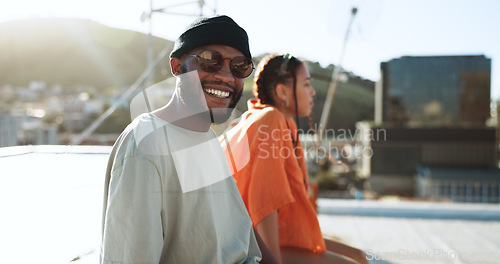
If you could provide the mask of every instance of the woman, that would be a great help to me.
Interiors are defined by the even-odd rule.
[[[298,137],[297,126],[293,118],[301,116],[310,116],[315,91],[311,84],[309,73],[303,62],[287,54],[282,56],[271,55],[263,59],[257,68],[254,84],[254,94],[256,98],[248,102],[249,108],[225,135],[221,140],[233,170],[233,174],[255,228],[279,263],[357,263],[368,263],[362,251],[334,241],[323,239],[314,206],[309,201],[308,178],[303,150]]]

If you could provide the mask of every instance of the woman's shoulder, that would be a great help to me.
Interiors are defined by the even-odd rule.
[[[286,118],[277,108],[270,106],[260,109],[253,109],[249,110],[249,117],[257,121],[263,122],[270,123],[277,125],[281,123],[285,124],[286,122]]]
[[[271,130],[276,129],[285,129],[287,126],[286,118],[279,110],[271,106],[265,106],[267,107],[255,108],[251,108],[245,112],[238,118],[229,123],[227,132],[232,130],[235,131],[241,130],[245,133],[251,133],[255,131]]]

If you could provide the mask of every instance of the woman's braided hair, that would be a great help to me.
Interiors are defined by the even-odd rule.
[[[293,84],[294,94],[296,87],[296,72],[298,67],[304,63],[302,61],[294,57],[286,58],[286,55],[269,55],[263,58],[257,67],[256,74],[254,80],[253,92],[255,97],[259,99],[261,103],[276,106],[278,102],[274,102],[273,98],[276,93],[276,84]]]
[[[295,115],[297,126],[299,121],[298,110],[298,104],[296,92],[297,87],[296,86],[297,81],[296,78],[297,70],[303,63],[302,61],[288,54],[284,55],[269,55],[262,59],[258,66],[254,80],[253,92],[255,97],[259,99],[260,103],[272,105],[276,107],[279,102],[275,102],[273,94],[276,95],[276,88],[277,84],[283,84],[287,85],[292,84],[294,97]],[[294,139],[293,143],[295,147],[297,145],[298,141]],[[298,139],[298,134],[291,137]]]

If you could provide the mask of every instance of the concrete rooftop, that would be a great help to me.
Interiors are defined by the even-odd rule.
[[[98,263],[102,201],[103,179],[110,147],[80,146],[23,146],[17,147],[0,148],[0,199],[2,214],[0,229],[0,241],[2,249],[0,263]],[[318,203],[320,225],[325,236],[334,237],[366,251],[372,263],[500,263],[500,204],[473,204],[391,201],[371,201],[320,199]]]

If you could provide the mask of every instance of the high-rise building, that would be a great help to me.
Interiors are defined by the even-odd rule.
[[[18,144],[18,134],[21,129],[21,117],[11,115],[10,112],[0,112],[0,147],[14,146]]]
[[[375,124],[358,124],[358,128],[366,130],[365,134],[371,135],[378,131],[383,131],[386,136],[381,140],[364,140],[360,138],[358,142],[362,149],[369,149],[371,155],[361,157],[358,163],[358,174],[368,179],[376,192],[388,194],[415,195],[423,198],[473,202],[500,202],[500,170],[498,166],[496,128],[485,126],[490,115],[491,59],[481,55],[475,56],[406,56],[381,63],[381,80],[376,84],[375,103]]]
[[[482,55],[472,56],[406,56],[381,63],[381,79],[377,86],[376,122],[380,122],[399,125],[419,126],[484,126],[485,122],[490,116],[491,59]]]

